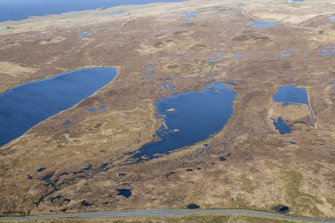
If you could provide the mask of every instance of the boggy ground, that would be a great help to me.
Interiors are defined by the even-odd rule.
[[[0,214],[5,215],[28,214],[47,214],[53,212],[79,212],[83,211],[140,208],[182,208],[192,202],[204,208],[239,208],[271,211],[273,206],[281,203],[291,207],[291,214],[308,216],[335,217],[335,114],[335,85],[330,82],[335,80],[335,56],[321,56],[320,52],[324,47],[335,43],[335,23],[331,23],[328,16],[335,13],[335,5],[325,1],[296,4],[289,4],[285,1],[263,1],[256,3],[241,1],[208,1],[194,0],[189,2],[132,6],[35,18],[24,21],[0,23],[0,90],[3,92],[19,84],[83,67],[106,66],[115,66],[119,68],[119,73],[115,81],[92,97],[74,107],[51,118],[36,126],[23,136],[3,147],[0,152]],[[126,164],[127,153],[136,150],[151,140],[161,122],[155,117],[154,99],[167,97],[173,93],[159,85],[169,81],[176,87],[176,93],[198,90],[210,83],[220,81],[227,83],[232,80],[236,82],[234,90],[237,94],[232,118],[222,131],[205,141],[163,157],[139,164]],[[271,100],[279,85],[291,84],[307,88],[312,114],[303,106],[297,106],[293,109],[282,109]],[[293,129],[291,134],[281,135],[275,130],[271,119],[279,114],[288,117]],[[282,25],[258,29],[249,26],[252,20],[263,20],[282,19]],[[128,198],[118,195],[116,189],[132,189],[132,196]],[[108,109],[88,113],[87,108],[108,105]],[[114,16],[109,13],[126,9],[131,14]],[[292,54],[287,57],[280,56],[280,52],[292,48]],[[91,32],[93,36],[82,38],[77,34],[84,31]],[[183,12],[196,12],[196,17],[184,18]],[[152,81],[143,80],[147,76],[153,77]],[[223,58],[214,53],[225,52]],[[64,125],[65,120],[71,120],[72,124]],[[226,161],[219,161],[222,156],[226,157]],[[145,69],[152,64],[153,70]],[[38,173],[40,167],[47,168]]]

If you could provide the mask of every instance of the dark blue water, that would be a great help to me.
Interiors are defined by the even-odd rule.
[[[200,208],[200,206],[194,203],[189,204],[187,205],[187,209],[196,209]]]
[[[221,130],[230,118],[233,113],[233,103],[237,95],[222,83],[216,83],[200,92],[190,92],[182,94],[176,94],[169,98],[164,98],[156,101],[157,116],[163,118],[165,122],[156,133],[158,140],[147,144],[140,148],[138,152],[133,155],[137,163],[159,157],[159,155],[167,154],[173,151],[196,143],[202,141]]]
[[[273,210],[279,213],[285,214],[289,212],[290,212],[291,208],[285,205],[275,205],[277,206],[273,207]]]
[[[305,88],[299,88],[293,85],[289,85],[285,86],[280,86],[277,92],[273,97],[273,101],[278,102],[282,102],[283,104],[283,106],[287,106],[290,104],[307,104],[308,106],[308,97],[307,92]]]
[[[0,146],[2,146],[10,141],[19,137],[32,127],[44,120],[54,115],[75,105],[82,100],[90,96],[98,90],[111,82],[115,77],[118,71],[114,68],[92,68],[88,69],[83,69],[63,74],[50,78],[25,84],[14,88],[0,95]]]
[[[125,197],[126,198],[130,198],[128,197],[132,196],[132,191],[129,189],[116,189],[117,193],[117,195],[121,195]]]
[[[263,21],[265,22],[254,22],[250,24],[251,27],[256,28],[264,28],[276,26],[282,24],[279,22],[271,21],[273,22],[267,21]]]
[[[42,172],[47,168],[45,167],[40,167],[42,168],[38,168],[37,171],[38,172]]]
[[[273,120],[273,123],[275,127],[279,132],[280,134],[284,134],[291,133],[292,130],[290,126],[286,124],[284,120],[283,121],[282,117],[279,117],[277,120]]]
[[[111,7],[130,4],[141,4],[157,2],[179,2],[185,0],[0,0],[0,21],[17,20],[22,20],[32,16],[39,16],[64,13],[74,11],[90,10],[95,9],[102,8]]]

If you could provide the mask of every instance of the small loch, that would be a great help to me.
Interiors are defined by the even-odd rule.
[[[0,147],[22,135],[32,127],[52,116],[77,104],[84,99],[90,96],[100,89],[112,82],[117,74],[117,68],[92,68],[76,70],[71,72],[65,73],[49,78],[24,84],[16,87],[0,95]]]
[[[287,107],[285,106],[294,105],[308,105],[310,112],[311,110],[309,103],[307,90],[304,88],[300,88],[293,85],[286,85],[284,86],[280,86],[277,91],[273,96],[273,101],[282,103],[282,106]],[[274,124],[276,130],[278,130],[280,134],[287,134],[292,132],[292,130],[291,126],[287,124],[283,118],[284,117],[278,117],[277,119],[273,119],[273,126]]]
[[[233,105],[236,95],[232,90],[222,83],[214,83],[198,92],[190,92],[179,94],[175,94],[171,97],[167,98],[163,98],[156,101],[156,115],[162,119],[163,123],[156,133],[157,140],[147,144],[130,156],[137,162],[142,162],[159,157],[178,149],[189,146],[206,139],[211,136],[222,130],[225,125],[233,114]]]
[[[258,22],[253,22],[249,25],[253,28],[256,28],[261,29],[271,27],[277,26],[281,24],[280,22],[272,21],[260,21]]]
[[[273,101],[276,102],[282,102],[283,107],[284,106],[288,106],[290,104],[304,104],[309,105],[307,91],[305,88],[299,88],[293,85],[287,85],[285,86],[281,86],[279,87],[277,92],[273,97]]]

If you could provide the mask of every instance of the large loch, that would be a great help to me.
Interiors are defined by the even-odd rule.
[[[77,104],[81,101],[90,96],[100,89],[112,82],[116,76],[117,72],[117,68],[94,68],[82,69],[58,75],[54,77],[28,83],[16,87],[0,95],[0,147],[19,137],[31,128],[46,119]]]
[[[143,162],[168,154],[173,151],[189,146],[204,140],[212,136],[223,129],[233,114],[233,105],[236,95],[236,93],[222,83],[214,83],[198,92],[189,92],[180,94],[176,94],[171,97],[160,99],[156,101],[156,115],[162,119],[163,123],[156,133],[157,140],[146,144],[131,156],[135,162]]]

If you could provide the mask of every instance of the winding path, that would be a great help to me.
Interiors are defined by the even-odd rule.
[[[256,217],[273,219],[293,221],[307,222],[326,223],[335,223],[335,219],[329,219],[313,218],[293,216],[284,215],[259,211],[240,210],[230,209],[222,209],[210,210],[198,209],[194,210],[186,209],[168,209],[164,210],[133,210],[117,211],[95,212],[80,213],[70,214],[60,214],[37,216],[8,217],[1,217],[0,222],[11,221],[30,220],[53,219],[63,219],[67,218],[82,219],[107,218],[120,217],[127,217],[150,216],[154,216],[163,217],[183,215],[238,215]]]

